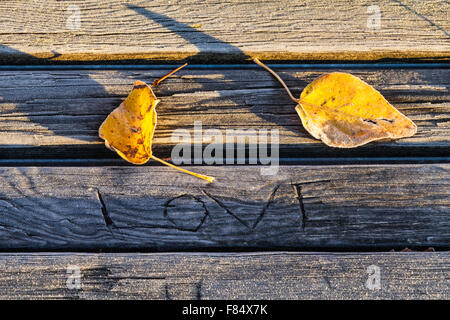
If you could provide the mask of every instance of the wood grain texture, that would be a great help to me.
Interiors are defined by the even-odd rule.
[[[373,9],[374,2],[367,0],[348,1],[340,0],[331,2],[310,0],[306,1],[275,0],[269,1],[219,1],[215,0],[201,1],[179,0],[169,1],[107,1],[38,1],[9,0],[0,2],[0,61],[7,64],[28,63],[45,63],[98,61],[115,62],[144,61],[148,63],[161,61],[220,62],[240,62],[253,56],[270,60],[367,60],[408,58],[449,60],[450,52],[450,21],[447,16],[450,9],[448,1],[392,0],[376,1],[378,8]],[[77,26],[73,4],[80,10],[80,27]],[[379,12],[379,27],[376,26]]]
[[[449,252],[421,253],[301,253],[283,252],[257,253],[194,253],[140,254],[50,254],[46,253],[32,254],[0,254],[0,299],[127,299],[194,300],[225,299],[351,299],[439,299],[446,300],[450,298],[450,256]],[[81,273],[81,290],[67,288],[68,266],[79,266]],[[381,279],[381,289],[371,290],[366,287],[369,276],[368,269],[370,265],[379,267]]]
[[[305,157],[394,156],[449,156],[450,136],[449,116],[450,112],[450,69],[338,69],[356,75],[375,87],[396,107],[418,124],[418,133],[413,137],[392,141],[371,143],[360,148],[343,150],[328,147],[309,135],[302,126],[293,104],[279,84],[263,68],[229,70],[225,69],[199,70],[189,66],[160,85],[154,92],[162,100],[158,107],[158,123],[153,145],[154,153],[161,157],[170,157],[173,146],[179,141],[171,138],[176,129],[186,129],[193,138],[194,121],[201,121],[203,130],[218,129],[224,137],[227,129],[256,130],[279,130],[280,157],[285,158]],[[131,90],[133,82],[138,79],[149,83],[169,71],[170,67],[166,70],[54,71],[0,71],[0,155],[1,159],[36,158],[118,158],[115,154],[106,149],[97,134],[99,126],[110,112],[122,102]],[[322,74],[333,70],[323,70],[275,68],[297,96],[309,82]],[[205,145],[212,142],[204,135],[199,141]],[[255,133],[247,132],[248,137]]]
[[[215,176],[216,180],[213,185],[166,167],[155,167],[30,168],[24,167],[0,169],[0,250],[94,250],[98,249],[191,250],[219,248],[223,250],[232,248],[265,250],[278,248],[295,249],[331,248],[335,250],[372,248],[383,249],[430,246],[449,249],[450,243],[450,209],[449,164],[436,165],[313,166],[281,166],[276,176],[262,176],[259,167],[234,166],[218,167],[205,166],[192,168],[193,171]]]

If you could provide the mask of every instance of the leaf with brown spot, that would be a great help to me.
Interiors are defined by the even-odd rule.
[[[321,76],[308,85],[303,91],[299,99],[295,98],[280,77],[272,70],[255,58],[254,62],[265,68],[280,81],[293,101],[297,104],[296,109],[306,130],[314,137],[323,141],[327,146],[342,148],[351,148],[360,146],[375,140],[386,139],[394,139],[413,136],[417,131],[417,127],[413,122],[394,107],[375,89],[357,77],[347,73],[334,72]]]
[[[105,145],[110,149],[117,152],[122,158],[131,163],[136,164],[145,164],[150,158],[181,171],[203,179],[212,182],[214,178],[189,171],[178,167],[154,156],[152,153],[152,141],[157,122],[157,118],[156,107],[160,100],[155,95],[150,87],[145,83],[141,81],[135,81],[133,90],[126,99],[114,110],[110,114],[99,128],[99,137],[105,140]],[[163,80],[185,66],[185,64],[153,83],[155,87]]]

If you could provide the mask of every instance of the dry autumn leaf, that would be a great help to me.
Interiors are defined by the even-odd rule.
[[[203,179],[209,182],[213,182],[214,178],[189,171],[178,167],[154,156],[152,153],[152,140],[157,122],[157,118],[156,107],[160,100],[155,95],[150,87],[145,83],[141,81],[135,81],[133,90],[126,99],[108,116],[99,129],[99,136],[105,140],[105,145],[110,149],[117,152],[122,158],[131,163],[136,164],[145,164],[150,158],[181,171]],[[186,65],[185,64],[163,77],[153,83],[153,86],[157,86],[160,82]]]
[[[299,99],[295,98],[280,77],[272,70],[255,58],[254,62],[266,69],[279,80],[288,93],[291,99],[297,104],[296,109],[306,130],[314,137],[321,140],[330,147],[351,148],[360,146],[375,140],[386,139],[394,139],[412,136],[416,133],[417,127],[413,122],[394,107],[375,89],[360,79],[350,74],[335,72],[323,75],[312,82],[304,89]]]

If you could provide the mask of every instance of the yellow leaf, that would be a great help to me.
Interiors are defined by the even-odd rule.
[[[160,100],[155,95],[150,87],[145,83],[141,81],[135,81],[133,90],[126,99],[108,116],[99,129],[99,136],[105,140],[105,145],[110,149],[117,152],[122,158],[131,163],[136,164],[145,164],[150,158],[181,171],[203,179],[212,182],[214,178],[189,171],[178,167],[154,156],[152,153],[152,141],[157,122],[157,118],[156,107]],[[154,82],[155,87],[163,80],[181,68],[181,66],[162,78]]]
[[[155,109],[160,100],[157,99],[152,90],[148,85],[141,81],[136,81],[132,91],[124,102],[111,113],[100,127],[99,132],[100,137],[105,140],[106,146],[115,151],[124,159],[133,164],[145,164],[152,156],[151,145],[154,132],[156,127],[157,115]]]
[[[387,139],[394,139],[412,136],[416,133],[417,127],[413,122],[394,107],[375,89],[360,79],[350,74],[336,72],[323,75],[312,82],[304,89],[299,99],[294,98],[285,84],[276,73],[256,59],[254,61],[268,70],[282,83],[292,100],[298,104],[295,108],[301,119],[303,125],[308,132],[314,137],[321,140],[330,147],[349,148],[358,147],[374,140]]]

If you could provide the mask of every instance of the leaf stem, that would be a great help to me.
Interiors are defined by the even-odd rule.
[[[170,72],[164,76],[154,81],[152,84],[153,87],[157,87],[159,84],[161,82],[175,73],[184,67],[188,65],[188,63],[186,63],[181,66]]]
[[[194,176],[205,180],[211,183],[213,182],[215,178],[213,177],[195,173],[185,169],[179,167],[165,161],[152,155],[151,158],[163,164],[180,171]],[[157,87],[159,84],[161,82],[175,73],[187,65],[187,63],[186,63],[181,66],[170,72],[164,76],[154,81],[152,84],[153,87]]]
[[[300,100],[295,98],[292,94],[290,90],[281,78],[270,68],[261,62],[258,58],[254,58],[253,61],[257,64],[264,68],[268,71],[280,82],[287,92],[292,101],[293,101],[298,104]]]
[[[183,172],[194,176],[205,180],[209,182],[210,183],[212,183],[215,179],[216,178],[200,174],[195,173],[184,169],[167,162],[152,155],[151,158],[163,164],[178,170]]]

